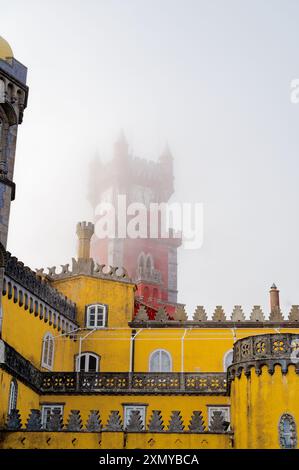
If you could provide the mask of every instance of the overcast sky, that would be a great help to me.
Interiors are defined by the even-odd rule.
[[[29,102],[19,131],[15,175],[17,197],[12,206],[8,249],[33,269],[67,263],[76,251],[75,226],[77,221],[92,219],[92,210],[86,198],[88,163],[98,151],[104,160],[111,156],[113,143],[121,127],[125,130],[133,155],[156,160],[167,141],[175,159],[176,202],[204,202],[204,245],[198,251],[179,251],[179,301],[187,304],[188,312],[192,313],[196,305],[204,305],[210,314],[216,305],[222,305],[229,314],[235,304],[241,304],[248,314],[254,304],[260,304],[268,314],[268,289],[274,281],[281,290],[281,304],[285,314],[292,304],[299,304],[299,235],[298,202],[299,105],[290,103],[290,81],[299,77],[299,1],[283,0],[218,1],[204,0],[38,0],[0,0],[1,22],[0,34],[10,42],[16,58],[28,67]]]

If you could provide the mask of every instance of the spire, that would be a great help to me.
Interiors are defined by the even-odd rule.
[[[114,156],[115,158],[119,158],[128,157],[128,143],[123,130],[122,128],[117,139],[114,144]]]
[[[173,156],[168,143],[167,141],[166,144],[159,158],[161,162],[172,162],[173,160]]]

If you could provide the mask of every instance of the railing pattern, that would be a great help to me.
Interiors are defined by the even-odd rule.
[[[226,373],[220,373],[132,373],[118,372],[96,373],[51,372],[43,374],[41,387],[44,393],[81,393],[104,394],[132,394],[136,393],[141,394],[196,394],[225,395],[227,388]]]

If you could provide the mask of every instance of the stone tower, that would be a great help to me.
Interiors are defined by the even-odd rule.
[[[15,198],[16,187],[13,180],[16,145],[18,127],[22,122],[23,112],[27,105],[28,91],[26,84],[27,68],[15,59],[11,48],[7,42],[0,36],[0,288],[2,293],[3,275],[8,231],[10,208],[11,203]],[[1,323],[2,313],[0,319],[0,332],[1,330]]]
[[[125,137],[123,132],[114,145],[114,152],[112,160],[104,166],[98,158],[93,161],[91,171],[89,199],[95,210],[99,203],[104,201],[112,204],[118,210],[117,200],[119,195],[126,195],[126,207],[133,203],[142,203],[146,208],[148,218],[150,217],[151,203],[167,203],[174,191],[173,158],[170,151],[167,147],[156,162],[132,157]],[[130,238],[113,238],[101,239],[94,237],[92,240],[91,253],[97,262],[120,267],[124,266],[130,277],[137,283],[137,295],[147,302],[169,303],[176,304],[177,300],[177,249],[181,242],[181,238],[170,237],[166,238],[159,237],[155,238],[150,236],[148,231],[147,237],[134,239]]]

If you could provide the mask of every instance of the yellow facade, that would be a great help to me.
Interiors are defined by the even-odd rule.
[[[3,430],[7,421],[11,381],[16,379],[18,391],[16,407],[20,415],[21,427],[13,432],[2,433],[1,447],[40,448],[56,447],[71,448],[135,448],[170,448],[176,446],[183,448],[280,448],[279,419],[285,413],[291,413],[297,423],[299,418],[299,405],[296,399],[299,382],[294,366],[288,366],[287,371],[282,374],[281,365],[276,365],[274,372],[269,373],[266,363],[262,366],[260,376],[255,373],[254,364],[250,363],[250,373],[238,372],[238,366],[233,364],[234,377],[226,374],[225,357],[238,343],[261,334],[267,337],[282,336],[298,331],[294,322],[284,322],[278,330],[276,325],[264,322],[261,328],[247,324],[216,323],[212,321],[202,326],[188,321],[180,325],[169,322],[160,326],[144,322],[143,327],[134,322],[134,298],[135,286],[127,280],[119,280],[80,274],[54,280],[51,285],[75,303],[77,315],[69,331],[62,321],[55,321],[39,307],[31,312],[16,285],[8,272],[6,281],[11,283],[11,288],[6,288],[3,297],[2,341],[42,374],[42,389],[35,389],[36,385],[25,377],[21,367],[2,358],[0,373],[1,395],[0,422]],[[44,431],[40,440],[37,433],[25,431],[27,421],[32,409],[37,410],[52,405],[63,406],[63,420],[65,427],[72,410],[79,410],[83,427],[87,423],[91,410],[98,410],[102,425],[100,444],[98,438],[92,432],[74,433]],[[114,433],[104,429],[112,410],[117,411],[124,422],[124,406],[144,406],[146,432],[127,433],[125,429]],[[150,359],[153,352],[158,350],[167,351],[171,358],[171,371],[165,384],[163,372],[154,374],[155,386],[151,389]],[[86,327],[86,307],[95,304],[106,305],[108,313],[106,327],[94,329]],[[212,407],[219,409],[230,407],[230,428],[223,432],[209,430],[209,411]],[[97,371],[93,376],[76,373],[76,357],[87,352],[100,357]],[[52,333],[54,340],[54,360],[51,368],[42,366],[43,340],[47,333]],[[165,432],[151,433],[149,428],[153,410],[160,410]],[[201,411],[205,432],[187,432],[193,414],[196,410]],[[184,431],[167,431],[174,410],[179,410]],[[135,384],[121,386],[130,371]],[[95,380],[91,389],[89,380]],[[210,389],[205,388],[209,379]],[[37,283],[46,281],[37,278]]]

